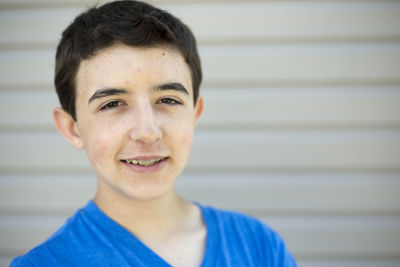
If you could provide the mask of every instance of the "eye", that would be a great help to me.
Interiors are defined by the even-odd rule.
[[[101,106],[100,110],[104,110],[111,109],[124,105],[125,104],[121,101],[118,101],[114,100],[106,103],[102,106]]]
[[[164,97],[166,98],[161,98],[158,102],[158,103],[170,105],[181,105],[182,103],[178,100],[174,98],[170,97]]]

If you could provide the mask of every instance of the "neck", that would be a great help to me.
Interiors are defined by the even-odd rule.
[[[191,204],[179,197],[173,188],[168,192],[159,198],[148,200],[141,200],[133,199],[123,195],[109,192],[103,192],[100,185],[98,191],[94,199],[94,201],[101,210],[111,218],[139,238],[163,238],[172,234],[182,228],[189,217]]]

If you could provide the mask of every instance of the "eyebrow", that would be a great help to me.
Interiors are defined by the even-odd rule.
[[[124,89],[111,88],[107,88],[105,89],[100,89],[95,92],[90,98],[88,102],[89,105],[92,101],[96,99],[114,95],[126,94],[130,92]],[[172,82],[174,83],[168,83],[164,84],[154,87],[155,92],[156,91],[169,90],[174,90],[182,92],[186,94],[187,95],[189,95],[189,91],[180,83]]]
[[[182,92],[187,95],[189,95],[189,91],[180,83],[174,82],[170,83],[168,83],[160,85],[155,87],[154,90],[158,91],[159,90],[174,90]]]
[[[98,90],[92,95],[88,101],[88,104],[94,100],[100,98],[109,96],[114,95],[126,94],[129,93],[128,91],[124,89],[110,88],[105,88],[107,89],[102,89]]]

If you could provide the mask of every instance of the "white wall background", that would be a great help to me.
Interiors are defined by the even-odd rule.
[[[190,25],[198,38],[205,76],[202,92],[206,99],[206,109],[197,131],[191,159],[184,174],[177,183],[178,190],[189,199],[251,214],[262,219],[281,233],[301,266],[311,267],[346,266],[400,266],[400,1],[335,1],[331,0],[209,1],[160,0],[153,2],[177,15]],[[41,242],[62,224],[65,219],[92,197],[95,190],[95,178],[83,152],[74,150],[56,131],[52,123],[51,110],[58,105],[52,82],[55,48],[62,31],[79,12],[92,1],[62,0],[0,0],[0,266],[7,265],[12,257],[25,252]]]

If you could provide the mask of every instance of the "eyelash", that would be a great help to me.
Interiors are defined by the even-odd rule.
[[[167,98],[163,98],[158,101],[159,102],[162,104],[173,105],[181,105],[182,103],[176,99],[175,98],[165,97]]]
[[[123,102],[119,101],[111,101],[107,103],[100,108],[100,110],[104,110],[111,109],[118,107],[124,104]]]
[[[106,110],[116,108],[125,104],[121,101],[110,101],[102,106],[100,109],[101,110]],[[182,103],[174,98],[167,97],[159,100],[157,103],[169,105],[182,105]]]

